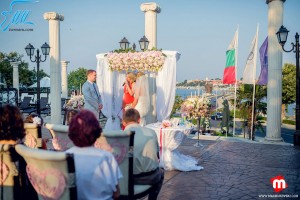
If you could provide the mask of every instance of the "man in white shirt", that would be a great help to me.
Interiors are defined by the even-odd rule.
[[[103,106],[102,104],[102,100],[97,84],[95,83],[96,79],[96,71],[91,69],[87,71],[87,80],[84,84],[83,83],[82,90],[84,96],[85,102],[84,108],[89,110],[93,112],[97,118],[98,120],[99,118],[99,113]]]
[[[164,171],[159,168],[158,147],[158,143],[156,133],[151,129],[144,127],[139,126],[140,117],[139,112],[135,109],[132,108],[125,111],[123,118],[123,125],[125,126],[125,130],[131,130],[135,131],[134,142],[133,163],[134,163],[133,167],[134,181],[135,184],[146,185],[152,185],[153,190],[149,193],[148,200],[156,200],[162,186],[164,178]]]

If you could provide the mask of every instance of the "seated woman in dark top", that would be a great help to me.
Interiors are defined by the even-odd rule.
[[[19,176],[14,178],[14,195],[15,193],[14,199],[38,199],[37,195],[29,181],[26,174],[26,164],[23,158],[16,153],[13,147],[17,144],[22,142],[25,135],[24,124],[22,117],[22,114],[18,108],[14,106],[10,105],[6,105],[0,108],[0,142],[1,146],[6,145],[11,145],[10,151],[11,159],[15,164],[15,169],[17,169],[19,173],[15,173]]]

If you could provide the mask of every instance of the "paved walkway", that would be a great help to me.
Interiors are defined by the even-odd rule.
[[[275,194],[297,195],[300,199],[300,148],[287,145],[264,144],[233,139],[225,139],[218,138],[214,140],[215,137],[209,137],[204,140],[206,136],[201,136],[201,143],[205,145],[202,149],[193,146],[197,141],[188,137],[182,144],[179,149],[182,153],[193,156],[199,159],[199,164],[205,168],[200,171],[185,172],[173,171],[166,172],[164,184],[158,199],[177,200],[219,199],[265,199],[258,195],[277,195]],[[289,187],[279,193],[274,193],[270,179],[278,175],[283,175],[288,186]],[[275,198],[278,199],[293,199],[291,198]]]

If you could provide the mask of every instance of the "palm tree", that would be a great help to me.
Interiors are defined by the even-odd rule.
[[[259,112],[260,113],[266,114],[266,103],[262,102],[262,101],[267,95],[267,90],[266,86],[264,86],[256,85],[255,89],[254,110],[254,125],[252,126],[252,119],[253,89],[253,85],[247,84],[243,84],[241,85],[240,85],[237,91],[237,106],[240,110],[243,116],[244,120],[244,122],[246,118],[248,122],[247,125],[247,131],[249,135],[249,139],[251,139],[250,137],[251,127],[254,127],[253,128],[252,132],[253,130],[252,140],[254,140],[255,136],[255,131],[257,123],[256,122],[256,118]]]

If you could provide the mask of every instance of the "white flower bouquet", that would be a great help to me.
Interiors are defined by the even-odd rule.
[[[145,71],[156,72],[160,70],[161,70],[165,60],[165,55],[160,51],[145,51],[143,52],[131,52],[125,53],[111,52],[106,55],[109,64],[109,68],[114,71]]]
[[[208,117],[210,114],[211,104],[210,99],[198,97],[192,97],[188,98],[182,103],[181,108],[181,112],[186,115],[190,118],[196,119],[199,117]]]
[[[67,109],[75,109],[79,110],[83,109],[84,105],[84,96],[82,95],[76,95],[72,96],[70,100],[66,103],[64,107]]]

